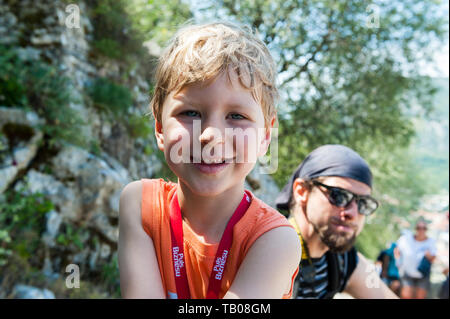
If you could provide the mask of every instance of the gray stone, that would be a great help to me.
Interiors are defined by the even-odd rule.
[[[114,193],[109,196],[109,206],[111,210],[115,213],[117,213],[116,217],[118,216],[119,208],[120,197],[122,190],[122,188],[118,188]]]
[[[53,160],[53,166],[55,171],[55,175],[60,179],[75,179],[80,200],[84,208],[90,212],[95,211],[104,213],[112,217],[117,217],[118,213],[118,204],[121,189],[131,181],[127,170],[115,159],[103,153],[101,158],[75,146],[66,146]]]
[[[42,122],[36,114],[32,112],[28,112],[21,109],[0,107],[0,132],[6,124],[23,125],[32,129],[33,134],[28,141],[22,141],[12,149],[12,155],[5,156],[3,161],[0,165],[0,193],[3,193],[16,178],[17,174],[23,169],[27,167],[35,156],[38,150],[41,141],[43,137],[43,133],[35,128]]]
[[[276,197],[279,195],[280,190],[275,182],[270,175],[266,174],[260,174],[260,168],[259,163],[257,163],[254,168],[247,177],[245,187],[249,189],[259,198],[271,207],[275,208]]]
[[[55,239],[58,234],[62,220],[62,217],[56,211],[52,210],[46,214],[46,230],[42,237],[42,239],[46,245],[50,247],[54,247],[55,245]]]
[[[102,174],[109,177],[122,184],[129,182],[129,178],[127,170],[116,160],[105,153],[102,153],[102,158],[94,155],[85,150],[75,146],[68,145],[52,160],[53,164],[56,169],[55,174],[58,178],[63,179],[65,178],[79,176],[83,170],[89,171],[96,170],[96,175]],[[97,181],[97,187],[103,182]]]
[[[104,259],[108,258],[111,252],[111,248],[109,244],[103,243],[100,247],[100,251],[99,256]]]
[[[60,276],[58,273],[54,272],[53,271],[52,263],[49,257],[47,256],[44,260],[44,265],[42,271],[43,275],[45,276],[52,282],[59,278]]]
[[[112,242],[117,243],[118,241],[119,232],[118,227],[114,226],[112,226],[108,219],[106,215],[100,212],[93,214],[92,221],[92,223],[93,227],[109,240]]]
[[[29,61],[30,60],[38,60],[40,59],[41,51],[32,47],[26,47],[24,48],[18,48],[17,51],[18,55],[21,60]]]
[[[54,293],[47,289],[41,289],[31,286],[29,286],[21,284],[18,284],[14,286],[13,290],[13,294],[15,298],[20,299],[55,299],[55,297]]]
[[[5,44],[14,44],[18,39],[20,35],[17,25],[17,18],[13,13],[9,12],[7,7],[0,4],[0,43]]]
[[[0,127],[8,123],[20,124],[22,125],[29,126],[35,128],[39,125],[44,123],[44,120],[39,118],[37,114],[31,111],[25,111],[24,109],[20,108],[6,107],[0,106]]]
[[[81,251],[73,256],[71,259],[73,264],[79,265],[83,265],[86,261],[90,252],[90,248],[86,248]]]
[[[43,29],[37,29],[39,30],[35,30],[34,34],[30,39],[31,43],[37,46],[44,45],[48,45],[61,44],[63,40],[61,35],[59,34],[51,34],[47,33],[47,30]]]
[[[47,232],[50,236],[55,237],[58,233],[61,223],[62,219],[58,213],[56,211],[52,210],[53,211],[48,212],[46,216],[47,218]]]
[[[76,221],[78,221],[81,216],[82,209],[79,197],[75,191],[70,187],[66,187],[63,183],[55,179],[53,176],[41,173],[33,169],[27,172],[26,178],[28,185],[28,191],[31,193],[41,193],[47,196],[56,207],[61,214],[62,219]],[[16,190],[20,189],[24,184],[19,182],[16,186]]]
[[[89,260],[88,264],[90,269],[92,270],[96,270],[97,264],[97,260],[99,256],[99,244],[100,243],[96,242],[95,247],[95,249],[91,250],[89,258]]]

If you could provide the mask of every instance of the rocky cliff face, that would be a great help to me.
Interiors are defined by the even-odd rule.
[[[40,99],[36,106],[28,95],[28,105],[12,105],[0,106],[0,193],[2,197],[3,227],[10,227],[11,238],[7,241],[8,234],[0,237],[0,260],[4,260],[3,267],[0,262],[0,297],[52,296],[52,292],[37,292],[21,284],[37,284],[27,276],[10,274],[17,246],[11,247],[10,243],[20,242],[24,233],[21,229],[13,230],[14,218],[5,213],[14,211],[7,205],[12,205],[12,193],[25,197],[35,194],[41,194],[53,204],[41,222],[38,243],[31,255],[22,254],[33,271],[41,273],[44,277],[39,288],[53,288],[48,284],[57,281],[64,282],[66,265],[73,264],[79,265],[82,281],[97,283],[107,280],[111,289],[101,296],[118,296],[117,247],[118,235],[118,212],[120,192],[125,185],[134,179],[167,177],[167,169],[154,143],[151,120],[146,117],[152,78],[145,76],[152,72],[141,72],[142,65],[137,64],[125,70],[121,62],[92,54],[93,33],[96,27],[87,13],[90,7],[82,1],[77,2],[80,12],[80,28],[69,28],[66,23],[69,14],[65,1],[10,1],[0,0],[0,45],[17,53],[18,58],[26,64],[44,61],[56,69],[61,76],[67,77],[72,98],[63,108],[67,108],[75,116],[82,119],[69,136],[56,139],[52,132],[57,132],[65,122],[71,122],[70,118],[48,116],[53,110],[62,111],[57,107],[51,109]],[[131,105],[127,106],[127,113],[121,119],[99,110],[91,93],[99,77],[109,79],[127,78],[120,84],[131,92]],[[247,187],[272,206],[278,189],[269,175],[261,176],[254,170],[247,182]],[[136,119],[142,130],[137,133],[130,129],[129,118]],[[62,289],[54,293],[61,298],[71,296]],[[79,136],[89,143],[76,143]]]

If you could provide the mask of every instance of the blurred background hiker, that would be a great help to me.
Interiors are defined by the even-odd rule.
[[[443,262],[445,266],[444,270],[442,272],[446,277],[440,288],[438,297],[441,299],[449,299],[449,262],[448,258],[444,258]],[[448,236],[448,229],[449,213],[447,210],[446,214],[447,224],[447,236],[444,238],[447,240],[447,244],[449,239]],[[448,246],[447,248],[447,254],[448,252]]]
[[[380,272],[380,276],[384,283],[395,293],[400,296],[400,291],[401,285],[399,272],[396,263],[396,242],[390,243],[387,249],[382,250],[377,258],[377,262],[379,262],[381,266]]]
[[[415,229],[415,233],[407,232],[399,238],[397,242],[399,257],[397,262],[400,272],[402,284],[401,295],[401,299],[425,299],[430,288],[430,281],[431,267],[436,257],[437,250],[435,240],[427,236],[427,223],[424,219],[420,219],[416,222]]]

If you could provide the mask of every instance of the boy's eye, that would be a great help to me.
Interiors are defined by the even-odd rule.
[[[185,111],[180,114],[190,117],[199,117],[200,115],[200,113],[196,111],[188,110],[189,111]]]
[[[245,117],[240,114],[236,113],[231,113],[229,116],[230,118],[234,120],[245,119]]]

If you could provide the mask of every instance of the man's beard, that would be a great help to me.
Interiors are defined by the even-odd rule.
[[[322,242],[328,247],[331,252],[336,253],[341,253],[345,252],[349,250],[353,247],[356,240],[356,230],[350,238],[346,237],[338,232],[333,232],[330,221],[329,220],[327,224],[320,227],[312,222],[310,221],[315,231],[319,236]]]

